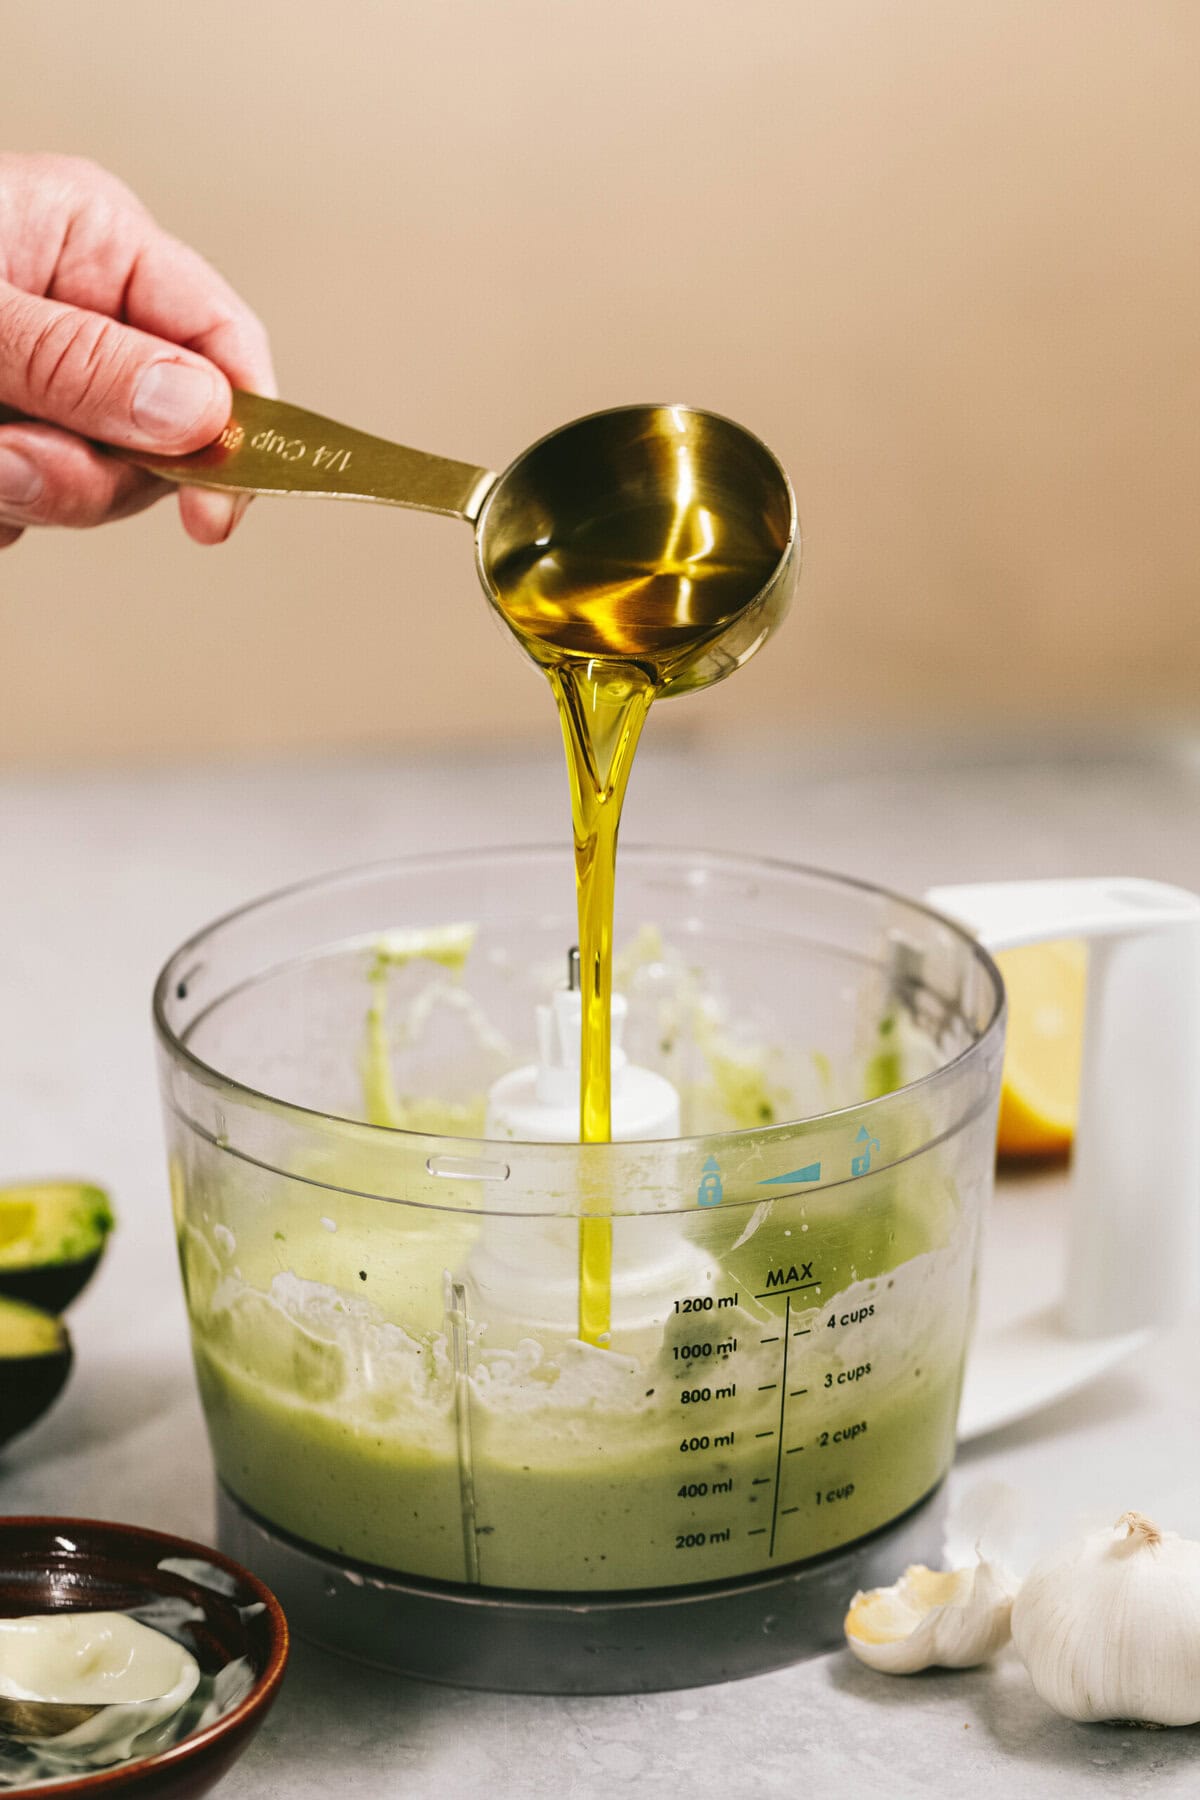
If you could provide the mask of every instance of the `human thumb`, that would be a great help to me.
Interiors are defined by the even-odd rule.
[[[213,440],[229,420],[232,390],[225,376],[213,364],[192,352],[93,312],[34,296],[0,281],[0,400],[27,415],[59,425],[80,435],[127,448],[184,454]]]

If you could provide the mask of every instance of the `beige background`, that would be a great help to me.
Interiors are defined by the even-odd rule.
[[[285,395],[373,430],[497,466],[554,423],[611,402],[683,398],[734,414],[776,446],[798,486],[807,544],[798,611],[775,646],[720,691],[664,710],[659,730],[938,725],[1021,718],[1194,717],[1200,710],[1196,503],[1200,7],[1192,0],[662,0],[208,0],[198,6],[0,0],[6,146],[85,151],[122,173],[171,228],[208,252],[271,323]],[[545,736],[550,700],[491,623],[475,584],[466,529],[385,509],[262,501],[232,546],[205,552],[185,542],[169,509],[95,535],[27,537],[0,558],[0,762],[175,756],[204,751]]]

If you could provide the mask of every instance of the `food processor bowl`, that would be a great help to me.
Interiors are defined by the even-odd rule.
[[[616,985],[627,1001],[624,1052],[679,1094],[681,1137],[609,1144],[529,1143],[483,1137],[489,1092],[536,1055],[536,1011],[558,983],[575,929],[570,850],[537,849],[420,857],[319,880],[252,904],[194,937],[165,967],[155,997],[175,1217],[198,1379],[218,1477],[221,1544],[279,1592],[296,1630],[342,1652],[419,1676],[515,1691],[618,1692],[692,1685],[773,1668],[837,1641],[850,1594],[939,1553],[938,1491],[952,1459],[982,1217],[991,1186],[1003,1037],[1003,990],[993,962],[960,925],[868,884],[766,860],[673,850],[622,850],[617,902]],[[607,1349],[580,1342],[576,1324],[579,1220],[612,1222],[612,1335]]]

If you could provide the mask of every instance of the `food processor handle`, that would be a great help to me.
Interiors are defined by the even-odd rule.
[[[472,524],[497,477],[489,470],[403,446],[338,423],[284,401],[234,390],[232,417],[219,438],[201,450],[186,456],[166,456],[103,445],[106,452],[172,482],[251,494],[303,493],[310,496],[375,501],[462,518]]]
[[[1105,1336],[1168,1323],[1196,1302],[1200,1270],[1200,896],[1154,881],[1123,878],[1002,882],[937,888],[927,895],[930,904],[967,924],[991,951],[1051,940],[1088,940],[1087,980],[1078,1120],[1070,1173],[1070,1228],[1063,1306],[1064,1326],[1077,1337]]]

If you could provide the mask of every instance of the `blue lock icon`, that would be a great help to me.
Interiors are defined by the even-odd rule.
[[[700,1206],[707,1207],[719,1205],[723,1197],[723,1186],[719,1166],[715,1158],[709,1157],[704,1165],[702,1178],[697,1191],[697,1201]]]
[[[864,1125],[857,1134],[855,1141],[860,1147],[860,1153],[852,1157],[851,1174],[856,1177],[864,1175],[870,1172],[872,1155],[880,1150],[880,1141],[872,1136]]]

